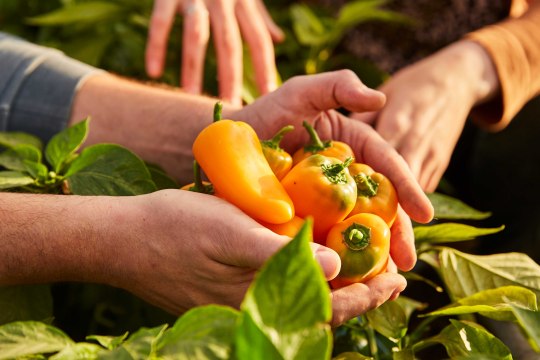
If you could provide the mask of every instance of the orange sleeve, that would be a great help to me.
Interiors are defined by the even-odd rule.
[[[492,131],[503,129],[529,100],[540,93],[540,1],[536,0],[530,5],[528,11],[518,18],[509,19],[468,34],[466,38],[480,43],[489,53],[497,70],[501,90],[498,98],[474,108],[472,114],[473,120],[480,126]]]

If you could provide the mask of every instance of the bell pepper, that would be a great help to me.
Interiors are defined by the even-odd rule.
[[[382,174],[374,171],[371,167],[365,164],[354,163],[349,166],[349,171],[356,183],[357,187],[357,196],[356,205],[349,215],[350,216],[360,213],[371,213],[379,216],[391,227],[397,215],[398,205],[398,198],[396,190],[390,180]]]
[[[270,140],[262,140],[261,143],[264,155],[277,178],[281,180],[292,167],[292,156],[280,147],[280,143],[284,135],[294,129],[294,126],[288,125],[279,130]]]
[[[343,221],[336,224],[331,228],[327,236],[326,242],[326,246],[336,251],[341,259],[341,268],[337,277],[330,282],[333,288],[340,288],[355,283],[364,282],[385,271],[389,260],[390,242],[390,229],[383,219],[376,215],[367,213],[361,213],[348,218]]]
[[[343,220],[354,207],[356,199],[356,185],[347,168],[353,160],[350,158],[343,162],[337,159],[317,154],[305,159],[293,167],[281,182],[293,201],[297,216],[304,218],[310,215],[313,219],[313,235],[316,242],[323,243],[327,232],[333,224]]]
[[[182,186],[180,190],[184,190],[214,195],[214,189],[213,185],[209,182],[203,181],[201,175],[200,166],[195,159],[193,162],[194,182],[190,184]]]
[[[318,154],[339,159],[339,160],[344,161],[351,156],[354,160],[354,152],[348,144],[340,141],[328,140],[323,142],[312,125],[305,121],[304,120],[303,125],[310,135],[310,142],[302,148],[297,150],[293,155],[293,166],[311,155]]]
[[[303,225],[305,220],[297,216],[294,216],[293,219],[285,223],[279,224],[272,224],[261,222],[261,224],[277,234],[292,237],[296,236],[299,231]]]
[[[252,218],[270,223],[284,223],[291,220],[294,215],[294,206],[291,199],[273,172],[264,156],[260,142],[253,128],[245,122],[229,120],[221,120],[215,115],[215,121],[200,132],[194,141],[192,149],[195,159],[200,165],[220,197],[235,205]]]

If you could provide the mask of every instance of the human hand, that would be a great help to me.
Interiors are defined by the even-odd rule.
[[[495,70],[487,53],[478,44],[468,41],[460,41],[427,58],[396,73],[391,79],[381,86],[380,90],[387,95],[387,102],[384,108],[376,112],[351,115],[352,117],[373,125],[379,134],[398,150],[409,165],[412,172],[424,190],[430,192],[435,190],[449,163],[452,154],[472,107],[492,96],[498,86]]]
[[[342,141],[350,145],[355,152],[356,161],[366,163],[377,171],[386,175],[395,185],[402,208],[392,228],[391,254],[398,267],[403,270],[410,270],[416,262],[416,256],[411,222],[409,216],[419,222],[429,222],[433,215],[433,207],[414,178],[402,157],[369,126],[361,122],[350,119],[333,110],[342,107],[357,112],[379,110],[383,105],[386,97],[381,93],[367,88],[350,70],[341,71],[294,78],[284,83],[278,90],[258,99],[254,103],[231,115],[230,118],[250,122],[261,138],[269,138],[283,126],[290,124],[295,125],[295,130],[287,135],[281,143],[285,150],[293,151],[307,142],[308,136],[301,124],[304,119],[313,123],[322,139],[332,139]]]
[[[110,285],[120,287],[169,312],[178,314],[192,307],[212,303],[224,304],[238,308],[257,270],[290,239],[276,234],[261,225],[227,202],[216,197],[186,191],[165,190],[146,195],[115,199],[109,210],[112,215],[115,234],[120,234],[114,243],[115,251],[109,253],[115,258],[111,262],[115,268],[107,278]],[[400,275],[388,273],[377,277],[365,284],[357,284],[348,291],[336,290],[332,294],[335,325],[369,310],[396,296],[405,288],[405,281]],[[335,278],[340,268],[340,259],[335,251],[311,242],[312,250],[327,279]],[[116,214],[121,214],[122,222],[115,218]]]
[[[176,14],[181,12],[184,17],[181,80],[181,86],[189,93],[200,93],[202,89],[204,59],[209,37],[209,29],[212,28],[218,63],[219,96],[226,101],[236,105],[241,104],[242,76],[243,66],[241,33],[249,48],[254,67],[257,86],[262,95],[275,89],[277,76],[272,40],[281,41],[284,34],[272,20],[262,0],[155,0],[149,31],[146,53],[146,69],[149,76],[156,78],[162,75],[169,34]]]

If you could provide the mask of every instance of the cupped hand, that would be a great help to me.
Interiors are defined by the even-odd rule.
[[[291,79],[276,91],[260,98],[252,104],[231,115],[232,119],[250,122],[261,138],[270,138],[272,134],[285,125],[291,124],[295,126],[295,130],[285,136],[282,145],[287,151],[293,151],[308,142],[308,135],[301,125],[304,120],[312,122],[322,139],[332,139],[342,141],[350,145],[355,152],[356,161],[365,163],[388,177],[396,187],[401,208],[392,229],[391,255],[399,269],[410,270],[416,262],[416,257],[412,227],[410,217],[418,222],[425,223],[433,218],[433,207],[413,176],[404,160],[371,126],[344,116],[334,109],[343,108],[356,112],[373,111],[379,110],[384,105],[385,97],[382,93],[366,87],[352,71],[344,70],[310,76],[302,76]]]
[[[181,86],[189,93],[201,93],[202,87],[205,55],[211,28],[217,55],[218,68],[219,94],[221,98],[235,105],[241,104],[242,77],[243,64],[242,53],[242,38],[247,42],[252,59],[259,93],[264,94],[275,89],[277,76],[272,41],[282,41],[283,34],[273,21],[261,0],[155,0],[154,7],[150,23],[146,52],[146,68],[149,76],[156,78],[162,75],[169,34],[176,14],[180,13],[184,16],[181,80]]]
[[[472,107],[492,94],[497,83],[491,63],[484,50],[478,45],[469,41],[461,41],[433,55],[398,72],[379,89],[387,95],[387,102],[384,108],[377,112],[356,114],[352,117],[374,125],[377,132],[393,146],[404,158],[422,187],[427,192],[434,191],[448,166],[450,159]]]

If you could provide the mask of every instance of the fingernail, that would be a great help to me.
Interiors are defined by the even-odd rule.
[[[332,250],[324,247],[320,247],[315,250],[315,255],[314,253],[315,258],[322,268],[326,278],[331,279],[335,278],[338,274],[340,270],[341,265],[341,261],[338,254]]]

